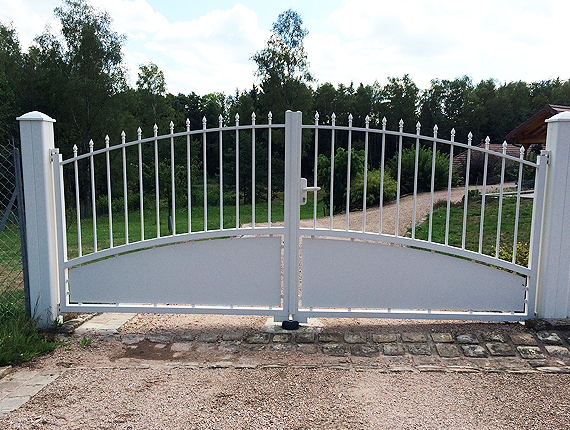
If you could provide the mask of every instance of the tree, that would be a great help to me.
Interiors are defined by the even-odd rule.
[[[143,100],[143,105],[148,107],[149,105],[152,107],[152,111],[154,124],[158,122],[157,115],[157,108],[160,103],[164,104],[166,91],[166,83],[163,71],[159,70],[157,65],[151,62],[147,65],[140,65],[139,68],[138,78],[136,82],[137,90],[141,93]]]
[[[273,24],[272,33],[266,44],[265,48],[255,53],[251,58],[257,65],[258,69],[256,74],[261,80],[261,88],[263,92],[260,99],[267,111],[272,110],[278,121],[286,109],[309,111],[313,91],[306,84],[314,80],[308,68],[307,56],[304,49],[303,41],[308,31],[302,27],[303,23],[299,13],[289,9],[279,15],[277,21]]]
[[[0,142],[4,143],[8,139],[17,135],[17,125],[13,118],[24,112],[18,112],[19,106],[18,94],[17,90],[21,82],[23,60],[18,39],[16,35],[15,29],[10,26],[6,26],[0,23]]]
[[[410,75],[406,74],[401,78],[388,77],[388,84],[384,86],[380,92],[380,97],[379,104],[377,108],[377,118],[380,119],[385,116],[388,122],[388,127],[396,127],[401,118],[404,122],[405,127],[415,129],[415,125],[417,121],[419,99],[419,89],[409,76]]]

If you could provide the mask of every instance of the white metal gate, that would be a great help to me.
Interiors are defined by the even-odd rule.
[[[61,311],[219,313],[269,315],[280,321],[291,319],[302,322],[311,317],[392,317],[446,319],[521,320],[534,316],[539,239],[547,155],[538,155],[537,163],[507,154],[506,143],[501,153],[482,147],[455,142],[454,131],[450,140],[437,138],[437,127],[432,136],[421,136],[418,123],[416,134],[404,133],[401,121],[399,131],[388,131],[385,119],[380,128],[359,127],[336,125],[334,114],[327,123],[303,125],[301,112],[286,112],[285,124],[258,124],[252,114],[252,125],[223,126],[207,129],[205,118],[201,129],[191,130],[187,120],[186,131],[175,133],[171,122],[170,133],[159,137],[156,125],[152,137],[143,138],[139,128],[137,139],[128,143],[123,132],[121,143],[95,150],[91,142],[89,152],[64,160],[57,150],[53,154],[58,243],[58,258]],[[427,143],[432,155],[429,215],[434,214],[437,149],[449,153],[444,239],[432,237],[433,216],[429,216],[428,239],[417,238],[418,154]],[[449,223],[452,200],[454,152],[466,152],[463,205],[463,224],[459,244],[452,243]],[[517,244],[524,175],[535,178],[528,266],[517,264]],[[479,186],[481,203],[479,243],[473,250],[466,241],[467,202],[473,198],[469,170],[477,153],[483,161],[482,182]],[[412,216],[409,234],[400,234],[402,192],[403,150],[415,151]],[[352,155],[355,144],[364,147],[362,206],[356,214],[363,221],[357,229],[349,221],[354,206],[351,199]],[[396,165],[395,228],[392,233],[383,229],[384,189],[387,183],[387,151],[391,145]],[[340,146],[346,149],[346,181],[341,184],[346,223],[337,226],[338,194],[335,202],[335,153]],[[495,251],[490,256],[483,246],[485,209],[491,197],[498,202]],[[373,155],[379,158],[380,184],[379,203],[367,208],[369,161]],[[514,237],[505,239],[501,233],[503,203],[508,198],[516,204]],[[329,155],[330,180],[318,184],[319,155]],[[318,218],[319,187],[329,192],[328,217]],[[301,223],[301,206],[312,196],[312,218]],[[501,260],[499,250],[505,240],[513,244],[511,261]],[[508,192],[504,178],[507,169],[518,178],[516,188]],[[501,179],[489,196],[490,165]],[[371,229],[366,216],[376,210],[378,225]],[[282,203],[283,222],[277,221],[271,213]],[[311,188],[301,176],[303,171],[313,173]],[[303,145],[309,145],[315,156],[302,154]],[[242,223],[244,212],[251,212],[250,222]],[[198,142],[202,144],[199,158],[195,154]],[[197,215],[203,224],[194,229]]]

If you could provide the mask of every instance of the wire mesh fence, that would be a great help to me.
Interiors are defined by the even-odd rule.
[[[17,157],[19,164],[19,153],[9,141],[0,146],[0,317],[8,315],[21,314],[26,308],[24,273],[24,268],[22,262],[22,257],[20,223],[20,218],[23,218],[23,207],[20,207],[19,188],[21,194],[21,182],[16,179],[20,171],[15,162]]]

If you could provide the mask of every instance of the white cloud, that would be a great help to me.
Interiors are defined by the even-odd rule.
[[[161,29],[168,25],[168,20],[163,15],[156,11],[148,4],[147,0],[91,0],[92,5],[102,10],[106,10],[113,19],[114,27],[121,32],[126,32],[130,35],[140,35],[141,33],[155,33]]]
[[[265,41],[269,36],[269,32],[259,28],[256,13],[240,4],[228,10],[214,10],[195,20],[170,24],[160,29],[149,43],[145,45],[146,49],[165,55],[171,60],[171,67],[175,62],[177,66],[169,73],[165,72],[167,79],[173,79],[172,88],[179,92],[178,85],[184,84],[184,88],[195,88],[191,90],[199,92],[198,88],[210,88],[206,92],[217,91],[231,92],[237,87],[250,87],[254,79],[255,66],[249,59],[253,53],[263,47]]]
[[[58,28],[59,24],[53,13],[54,8],[59,5],[59,1],[55,0],[36,1],[24,0],[12,0],[3,2],[0,8],[0,21],[6,25],[12,22],[17,31],[17,35],[23,49],[25,50],[32,42],[35,37],[43,32],[48,23],[54,30]]]

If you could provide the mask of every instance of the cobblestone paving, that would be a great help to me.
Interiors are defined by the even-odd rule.
[[[349,369],[394,372],[410,371],[415,372],[461,372],[570,373],[570,334],[553,330],[523,333],[429,333],[425,332],[371,333],[328,331],[319,328],[303,327],[297,331],[286,331],[274,326],[269,330],[253,332],[245,330],[223,334],[190,332],[141,334],[132,333],[119,336],[125,348],[125,357],[132,358],[179,361],[195,367],[215,368],[266,367],[310,367],[331,366]],[[290,353],[291,362],[287,358],[286,353]],[[208,355],[208,361],[203,360],[204,355]]]

